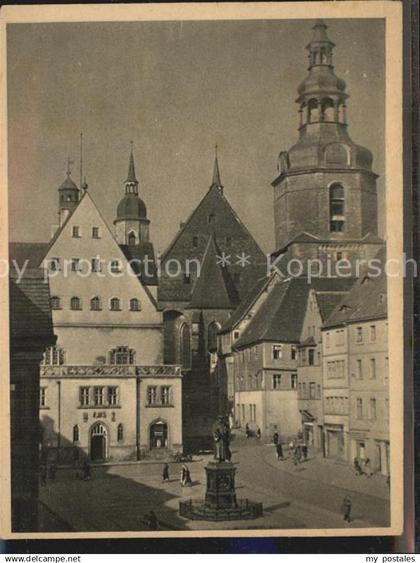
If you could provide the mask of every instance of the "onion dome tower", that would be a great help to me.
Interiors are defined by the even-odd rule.
[[[150,222],[147,217],[147,213],[146,206],[142,199],[139,197],[138,190],[139,183],[136,177],[133,150],[131,146],[127,178],[125,182],[125,195],[120,201],[117,208],[117,216],[114,221],[116,238],[119,244],[133,246],[149,241],[149,226]]]
[[[353,142],[349,135],[346,112],[348,97],[345,81],[335,75],[333,63],[334,44],[327,35],[327,27],[322,20],[317,20],[313,28],[313,37],[307,47],[309,61],[308,74],[298,87],[299,137],[297,143],[288,150],[280,153],[278,163],[278,176],[273,182],[276,247],[280,248],[304,231],[325,240],[361,239],[368,233],[377,234],[377,210],[376,175],[372,171],[372,154],[368,149]]]

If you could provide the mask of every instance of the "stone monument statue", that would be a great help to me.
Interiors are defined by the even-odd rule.
[[[231,454],[229,446],[230,444],[230,429],[224,421],[223,417],[219,416],[217,421],[213,425],[213,433],[214,447],[215,451],[214,454],[215,460],[219,463],[231,460]]]

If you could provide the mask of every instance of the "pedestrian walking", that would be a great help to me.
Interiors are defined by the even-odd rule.
[[[258,426],[256,433],[258,439],[261,439],[261,431],[259,427]]]
[[[300,446],[298,446],[294,449],[293,462],[294,460],[294,465],[296,466],[300,463],[301,459],[301,450]]]
[[[40,468],[40,477],[41,485],[44,486],[47,484],[47,467],[44,465],[43,464]]]
[[[91,478],[91,468],[89,462],[86,460],[84,463],[83,468],[83,472],[82,479],[86,481],[90,480]]]
[[[169,482],[170,478],[169,477],[169,467],[167,463],[165,463],[163,467],[162,475],[163,481],[164,482]]]
[[[57,469],[55,464],[53,462],[49,468],[49,472],[48,475],[50,480],[54,482],[56,478],[56,473]]]
[[[188,468],[187,468],[186,464],[183,464],[181,468],[181,472],[180,481],[182,487],[184,487],[186,483],[186,479],[187,473]]]
[[[363,474],[363,471],[358,458],[356,457],[355,457],[353,462],[355,471],[355,475],[358,476]]]
[[[277,446],[279,441],[279,435],[276,431],[273,435],[273,442],[275,446]]]
[[[302,447],[302,456],[304,460],[307,460],[308,456],[308,448],[307,444],[303,444]]]
[[[248,423],[246,423],[245,428],[246,438],[249,438],[251,434],[251,433]]]
[[[280,442],[276,445],[276,449],[277,459],[280,460],[284,460],[282,445]]]
[[[343,500],[342,507],[343,519],[349,523],[351,522],[351,516],[352,502],[350,496],[346,495]]]
[[[149,530],[158,530],[159,526],[159,523],[156,515],[154,511],[152,509],[144,518],[144,522],[146,526]]]
[[[373,471],[370,463],[370,459],[368,458],[366,458],[364,466],[364,473],[365,473],[367,477],[371,477],[373,475]]]
[[[185,481],[185,486],[191,487],[192,485],[191,475],[188,466],[186,466]]]

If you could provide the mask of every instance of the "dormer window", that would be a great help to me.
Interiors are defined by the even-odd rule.
[[[80,231],[80,227],[78,226],[73,226],[72,229],[72,237],[75,238],[80,238],[81,236]]]
[[[199,239],[198,236],[194,236],[192,240],[192,244],[194,248],[197,248],[199,243]]]
[[[191,277],[189,273],[184,273],[183,280],[183,281],[185,285],[189,285],[191,282]]]
[[[214,224],[215,222],[216,217],[214,213],[212,213],[208,215],[208,223],[210,224]]]

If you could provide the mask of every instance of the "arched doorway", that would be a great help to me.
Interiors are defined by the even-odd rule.
[[[168,447],[168,427],[167,423],[161,420],[159,420],[151,424],[150,429],[150,449],[160,449]]]
[[[92,461],[103,461],[107,459],[108,433],[106,427],[101,423],[97,423],[91,428],[90,435],[90,456]]]

